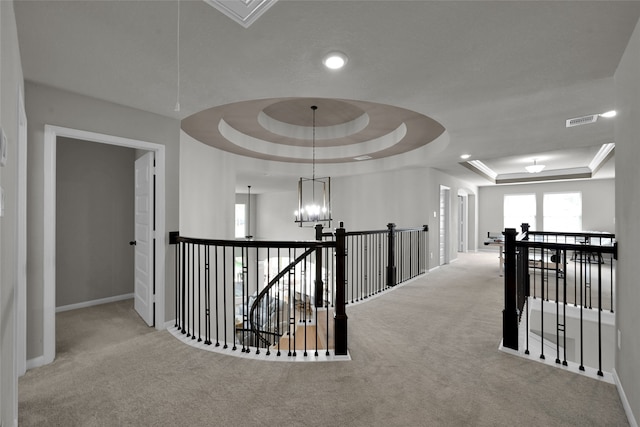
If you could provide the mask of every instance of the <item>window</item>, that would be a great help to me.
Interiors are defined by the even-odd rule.
[[[245,204],[235,204],[235,238],[243,238],[247,235],[245,223]]]
[[[543,200],[543,210],[544,214],[543,221],[545,231],[562,232],[573,232],[582,231],[582,201],[580,192],[569,192],[565,193],[545,193]]]
[[[530,226],[530,230],[536,230],[536,198],[535,194],[518,194],[516,195],[504,195],[504,228],[515,228],[519,233],[521,230],[521,223],[528,223]]]

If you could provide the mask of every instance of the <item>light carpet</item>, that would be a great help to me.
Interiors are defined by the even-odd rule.
[[[105,314],[111,321],[91,321],[99,318],[95,311],[110,309],[105,307],[62,313],[58,316],[58,354],[53,364],[28,371],[19,381],[19,420],[21,426],[322,426],[624,426],[628,423],[615,386],[497,351],[501,336],[503,288],[494,253],[459,254],[459,260],[362,304],[347,307],[351,362],[275,363],[230,357],[185,346],[166,331],[156,331],[141,325],[130,306],[115,304],[115,313]]]

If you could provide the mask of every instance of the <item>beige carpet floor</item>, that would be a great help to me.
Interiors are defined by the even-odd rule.
[[[494,253],[461,254],[459,260],[370,301],[348,307],[350,361],[302,363],[272,363],[232,357],[184,346],[167,331],[156,331],[142,325],[129,305],[116,304],[108,322],[98,320],[104,307],[60,314],[57,321],[58,353],[54,364],[31,370],[19,381],[19,420],[21,426],[389,426],[619,426],[628,425],[616,386],[500,352],[503,293]]]

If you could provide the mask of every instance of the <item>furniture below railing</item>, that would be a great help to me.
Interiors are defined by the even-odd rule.
[[[525,354],[529,354],[530,338],[539,341],[540,359],[546,359],[545,348],[556,350],[556,363],[566,365],[574,361],[582,372],[587,365],[596,369],[598,375],[603,376],[603,365],[609,372],[613,366],[613,354],[615,342],[614,311],[615,273],[617,250],[615,235],[607,233],[565,233],[528,231],[528,224],[523,224],[523,232],[518,236],[515,229],[506,228],[505,233],[505,308],[503,312],[503,346],[515,350],[523,345]],[[524,341],[519,339],[520,322],[524,322]]]
[[[347,317],[345,309],[348,300],[359,301],[427,271],[427,228],[397,230],[392,223],[383,231],[346,233],[342,223],[334,232],[324,233],[321,225],[316,226],[316,241],[302,241],[210,240],[184,237],[175,232],[170,234],[170,243],[175,245],[176,278],[175,291],[176,328],[189,339],[209,345],[254,354],[297,356],[300,351],[304,356],[324,354],[347,355]]]

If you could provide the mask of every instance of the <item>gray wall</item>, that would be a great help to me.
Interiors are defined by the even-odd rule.
[[[8,139],[8,153],[6,166],[0,168],[0,185],[4,189],[5,199],[5,210],[4,217],[0,218],[0,424],[7,426],[17,425],[17,374],[14,368],[14,351],[16,343],[15,328],[16,305],[15,300],[15,287],[18,269],[16,263],[18,218],[17,203],[18,161],[17,157],[18,119],[18,90],[23,87],[23,80],[14,11],[12,2],[0,1],[0,124]]]
[[[640,159],[640,20],[615,74],[616,94],[618,115],[615,120],[616,157],[615,155],[617,180],[616,189],[616,232],[618,243],[617,291],[616,296],[616,322],[621,338],[616,356],[616,372],[636,423],[640,422],[640,334],[638,330],[640,323],[640,281],[640,264],[638,260],[640,252],[640,171],[638,165]]]
[[[604,179],[600,180],[586,180],[544,183],[479,187],[479,236],[480,248],[488,232],[503,231],[503,200],[505,194],[515,194],[532,193],[536,194],[537,213],[536,217],[537,223],[536,230],[543,230],[542,220],[543,220],[542,202],[544,192],[551,192],[577,191],[582,192],[583,214],[583,230],[609,232],[613,233],[615,229],[615,179]]]
[[[26,83],[26,99],[29,145],[28,162],[28,263],[27,324],[27,360],[43,356],[43,278],[44,256],[43,227],[46,220],[43,213],[44,191],[44,125],[49,124],[166,145],[166,227],[164,231],[166,244],[165,271],[165,321],[174,318],[174,294],[172,285],[174,278],[174,254],[168,244],[168,231],[178,230],[179,220],[179,121],[177,120],[33,83]]]
[[[57,142],[56,219],[56,307],[134,293],[134,248],[127,243],[134,239],[134,173],[135,149],[65,138],[59,138]]]

